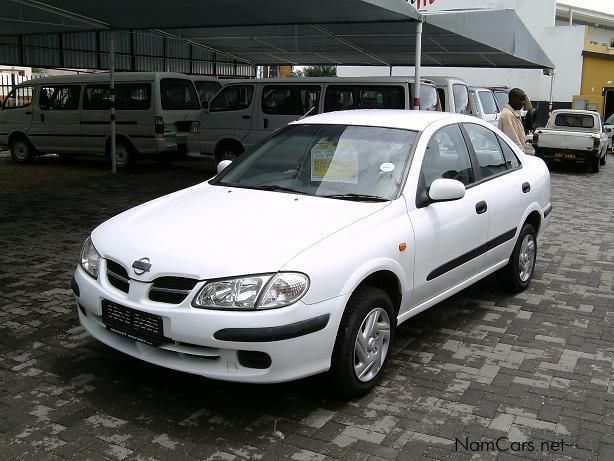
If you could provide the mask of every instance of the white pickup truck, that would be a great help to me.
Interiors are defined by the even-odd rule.
[[[549,162],[570,162],[589,166],[594,173],[599,172],[599,167],[606,164],[608,139],[602,125],[600,114],[592,111],[576,110],[555,110],[551,115],[545,128],[538,129],[533,135],[533,145],[535,149],[535,155]]]

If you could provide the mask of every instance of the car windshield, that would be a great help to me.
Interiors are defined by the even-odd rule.
[[[329,198],[363,201],[386,201],[396,198],[405,176],[405,171],[418,133],[414,131],[377,127],[338,125],[292,125],[265,141],[235,162],[213,180],[210,184],[289,192]]]

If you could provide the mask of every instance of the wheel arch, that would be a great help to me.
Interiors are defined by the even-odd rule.
[[[121,133],[117,133],[115,137],[116,137],[116,142],[122,142],[126,143],[133,153],[137,153],[138,152],[134,144],[128,135]],[[111,136],[107,136],[105,143],[105,152],[110,155],[111,145]]]
[[[214,151],[215,155],[220,154],[224,148],[232,147],[236,147],[239,153],[245,152],[245,147],[241,141],[235,138],[228,137],[219,141],[216,145]]]
[[[365,276],[355,287],[352,291],[352,294],[364,287],[371,287],[381,289],[389,295],[393,305],[396,315],[398,316],[400,310],[403,292],[401,282],[397,274],[390,270],[386,269],[380,269]]]

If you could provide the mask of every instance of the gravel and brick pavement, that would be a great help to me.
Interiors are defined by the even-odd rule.
[[[490,277],[400,326],[389,366],[380,385],[370,395],[352,402],[342,402],[331,395],[322,376],[280,385],[246,385],[217,382],[153,366],[118,353],[90,338],[78,324],[69,282],[83,241],[97,224],[127,208],[206,179],[214,171],[212,162],[188,160],[166,170],[144,163],[113,178],[105,164],[91,160],[63,164],[53,157],[38,159],[33,165],[17,166],[6,155],[0,156],[0,455],[3,460],[281,460],[363,460],[476,459],[480,460],[561,459],[614,459],[614,165],[613,158],[598,175],[556,168],[552,175],[554,209],[550,226],[540,245],[535,278],[526,292],[512,296],[501,291]]]

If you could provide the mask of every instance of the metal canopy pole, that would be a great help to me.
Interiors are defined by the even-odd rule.
[[[551,78],[550,92],[549,109],[549,115],[551,115],[553,110],[553,89],[555,77],[555,71],[551,70],[550,78]]]
[[[421,79],[421,75],[422,71],[421,66],[422,42],[423,18],[421,17],[416,26],[416,39],[415,62],[415,78],[414,87],[413,110],[420,110]]]
[[[109,52],[110,92],[110,152],[112,168],[112,173],[116,174],[117,170],[116,163],[116,124],[115,101],[115,42],[114,31],[111,30],[108,32],[109,36]]]

